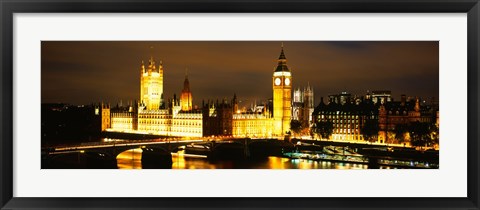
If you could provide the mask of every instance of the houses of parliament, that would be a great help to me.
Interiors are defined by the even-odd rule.
[[[133,133],[145,133],[165,136],[182,137],[224,136],[235,137],[282,137],[290,131],[290,123],[292,119],[297,120],[308,126],[312,121],[312,114],[314,109],[313,90],[309,85],[305,88],[294,90],[294,99],[292,103],[292,84],[293,80],[291,71],[287,64],[283,43],[277,65],[273,68],[272,84],[273,99],[266,103],[253,106],[248,109],[239,107],[239,102],[234,92],[231,100],[224,99],[213,101],[203,101],[201,107],[192,106],[192,91],[187,73],[186,72],[182,91],[178,99],[175,94],[172,99],[164,101],[164,69],[161,61],[157,64],[152,56],[146,64],[142,61],[139,71],[140,83],[140,96],[139,101],[124,107],[111,107],[107,105],[101,105],[102,131]]]

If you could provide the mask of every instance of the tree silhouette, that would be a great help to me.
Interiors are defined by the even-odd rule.
[[[418,121],[411,123],[409,127],[411,139],[411,144],[414,146],[426,146],[431,143],[431,139],[429,135],[430,133],[430,127],[429,123],[422,123]]]
[[[319,135],[323,138],[327,139],[332,135],[333,131],[333,125],[332,121],[328,120],[326,121],[320,121],[315,123],[313,128],[313,132]]]
[[[293,133],[295,134],[299,134],[303,128],[302,123],[300,121],[296,120],[291,120],[290,124],[290,128]]]
[[[365,138],[365,139],[369,141],[376,138],[378,135],[379,129],[378,120],[370,119],[369,119],[365,121],[365,123],[361,129],[361,132]]]
[[[401,143],[405,142],[405,138],[404,136],[409,130],[409,128],[407,124],[399,124],[395,126],[395,138]]]

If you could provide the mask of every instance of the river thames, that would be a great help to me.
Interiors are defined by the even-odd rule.
[[[438,169],[438,165],[433,158],[426,159],[436,153],[418,151],[399,147],[392,149],[384,146],[383,149],[378,147],[383,145],[357,144],[347,144],[339,146],[327,146],[338,142],[326,142],[307,140],[294,140],[288,142],[273,140],[250,140],[216,142],[193,139],[182,140],[178,139],[172,140],[132,140],[103,138],[96,141],[80,143],[52,148],[45,148],[42,157],[42,168],[101,168],[134,169],[403,169],[407,168],[414,169]],[[373,149],[361,149],[369,146]],[[373,158],[365,155],[374,154]],[[241,143],[249,144],[247,148]],[[411,159],[416,156],[418,160]]]
[[[201,155],[189,155],[184,153],[184,151],[180,151],[176,153],[172,153],[172,169],[248,169],[324,169],[368,169],[367,164],[360,164],[313,160],[299,159],[292,159],[288,158],[271,156],[262,160],[248,161],[232,161],[228,160],[216,161],[212,161]],[[119,154],[117,157],[117,165],[119,169],[142,169],[142,164],[141,160],[142,154],[142,149],[132,149]]]

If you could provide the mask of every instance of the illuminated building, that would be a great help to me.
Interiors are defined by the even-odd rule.
[[[155,63],[152,56],[149,61],[147,69],[146,70],[143,60],[142,62],[140,72],[140,104],[145,105],[145,109],[150,110],[158,110],[163,102],[163,66],[161,60],[157,70]]]
[[[286,132],[290,131],[290,125],[292,113],[291,106],[292,75],[290,70],[286,64],[287,60],[285,56],[282,43],[281,53],[279,57],[277,66],[274,70],[274,73],[272,78],[273,94],[273,107],[274,129],[273,134],[277,136],[281,136],[286,134]]]
[[[137,113],[130,110],[129,111],[130,107],[127,108],[123,107],[116,107],[111,109],[112,112],[110,117],[112,126],[120,130],[136,130],[137,128],[137,123],[135,122],[136,116]],[[110,127],[106,127],[106,128],[110,128]]]
[[[192,109],[192,94],[190,90],[190,84],[188,78],[188,73],[186,73],[185,77],[183,91],[182,89],[180,101],[181,105],[181,110],[184,111],[191,111]]]
[[[292,117],[292,75],[290,70],[287,65],[287,60],[284,51],[284,47],[282,42],[280,55],[277,61],[277,65],[274,69],[272,80],[273,98],[273,113],[269,109],[267,104],[259,105],[255,105],[249,110],[240,110],[235,95],[232,104],[233,110],[232,133],[233,137],[281,137],[290,131],[290,124]],[[311,100],[313,100],[313,90],[312,95]]]
[[[281,52],[272,78],[273,100],[273,114],[269,109],[267,104],[252,107],[250,110],[245,109],[239,110],[236,94],[230,104],[225,98],[221,103],[209,101],[199,109],[194,109],[192,105],[192,94],[189,80],[186,74],[179,101],[174,94],[174,99],[164,103],[163,96],[163,75],[164,71],[162,61],[157,68],[154,58],[150,58],[147,68],[142,61],[140,72],[140,102],[133,104],[128,107],[111,110],[111,126],[105,124],[105,130],[117,132],[145,133],[168,136],[190,137],[215,136],[254,137],[283,137],[290,129],[290,122],[292,118],[292,102],[291,98],[292,82],[291,70],[286,66],[286,59],[282,43]],[[308,124],[311,120],[313,109],[313,90],[308,86],[302,93],[302,115],[297,117]]]
[[[237,110],[233,115],[233,130],[232,132],[234,137],[265,137],[282,136],[274,133],[275,129],[275,122],[271,112],[266,104],[257,106],[259,105],[255,105],[249,109],[241,110]],[[235,99],[234,101],[234,106],[238,103]]]
[[[155,62],[151,57],[147,69],[142,61],[141,65],[140,84],[140,102],[138,105],[135,103],[125,108],[120,108],[112,110],[110,117],[111,117],[111,127],[105,130],[109,131],[135,133],[145,133],[168,136],[203,137],[202,128],[202,117],[201,110],[192,110],[192,97],[189,82],[186,76],[180,101],[175,98],[167,105],[163,99],[163,65],[161,61],[157,69]]]

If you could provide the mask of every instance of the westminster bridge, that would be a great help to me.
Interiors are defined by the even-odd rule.
[[[426,162],[438,164],[438,151],[418,151],[403,145],[362,142],[355,142],[322,140],[293,139],[286,141],[275,139],[225,138],[214,139],[208,138],[187,139],[183,138],[165,138],[163,139],[127,140],[106,139],[106,141],[63,146],[50,147],[42,148],[42,168],[116,168],[116,158],[119,154],[132,149],[142,149],[142,168],[168,168],[172,158],[171,154],[176,152],[180,149],[184,149],[190,153],[204,155],[210,158],[225,159],[239,159],[274,156],[294,158],[319,159],[342,162],[353,162],[367,164],[374,169],[379,163],[388,165],[398,161],[409,162]],[[329,150],[331,154],[317,155]]]

